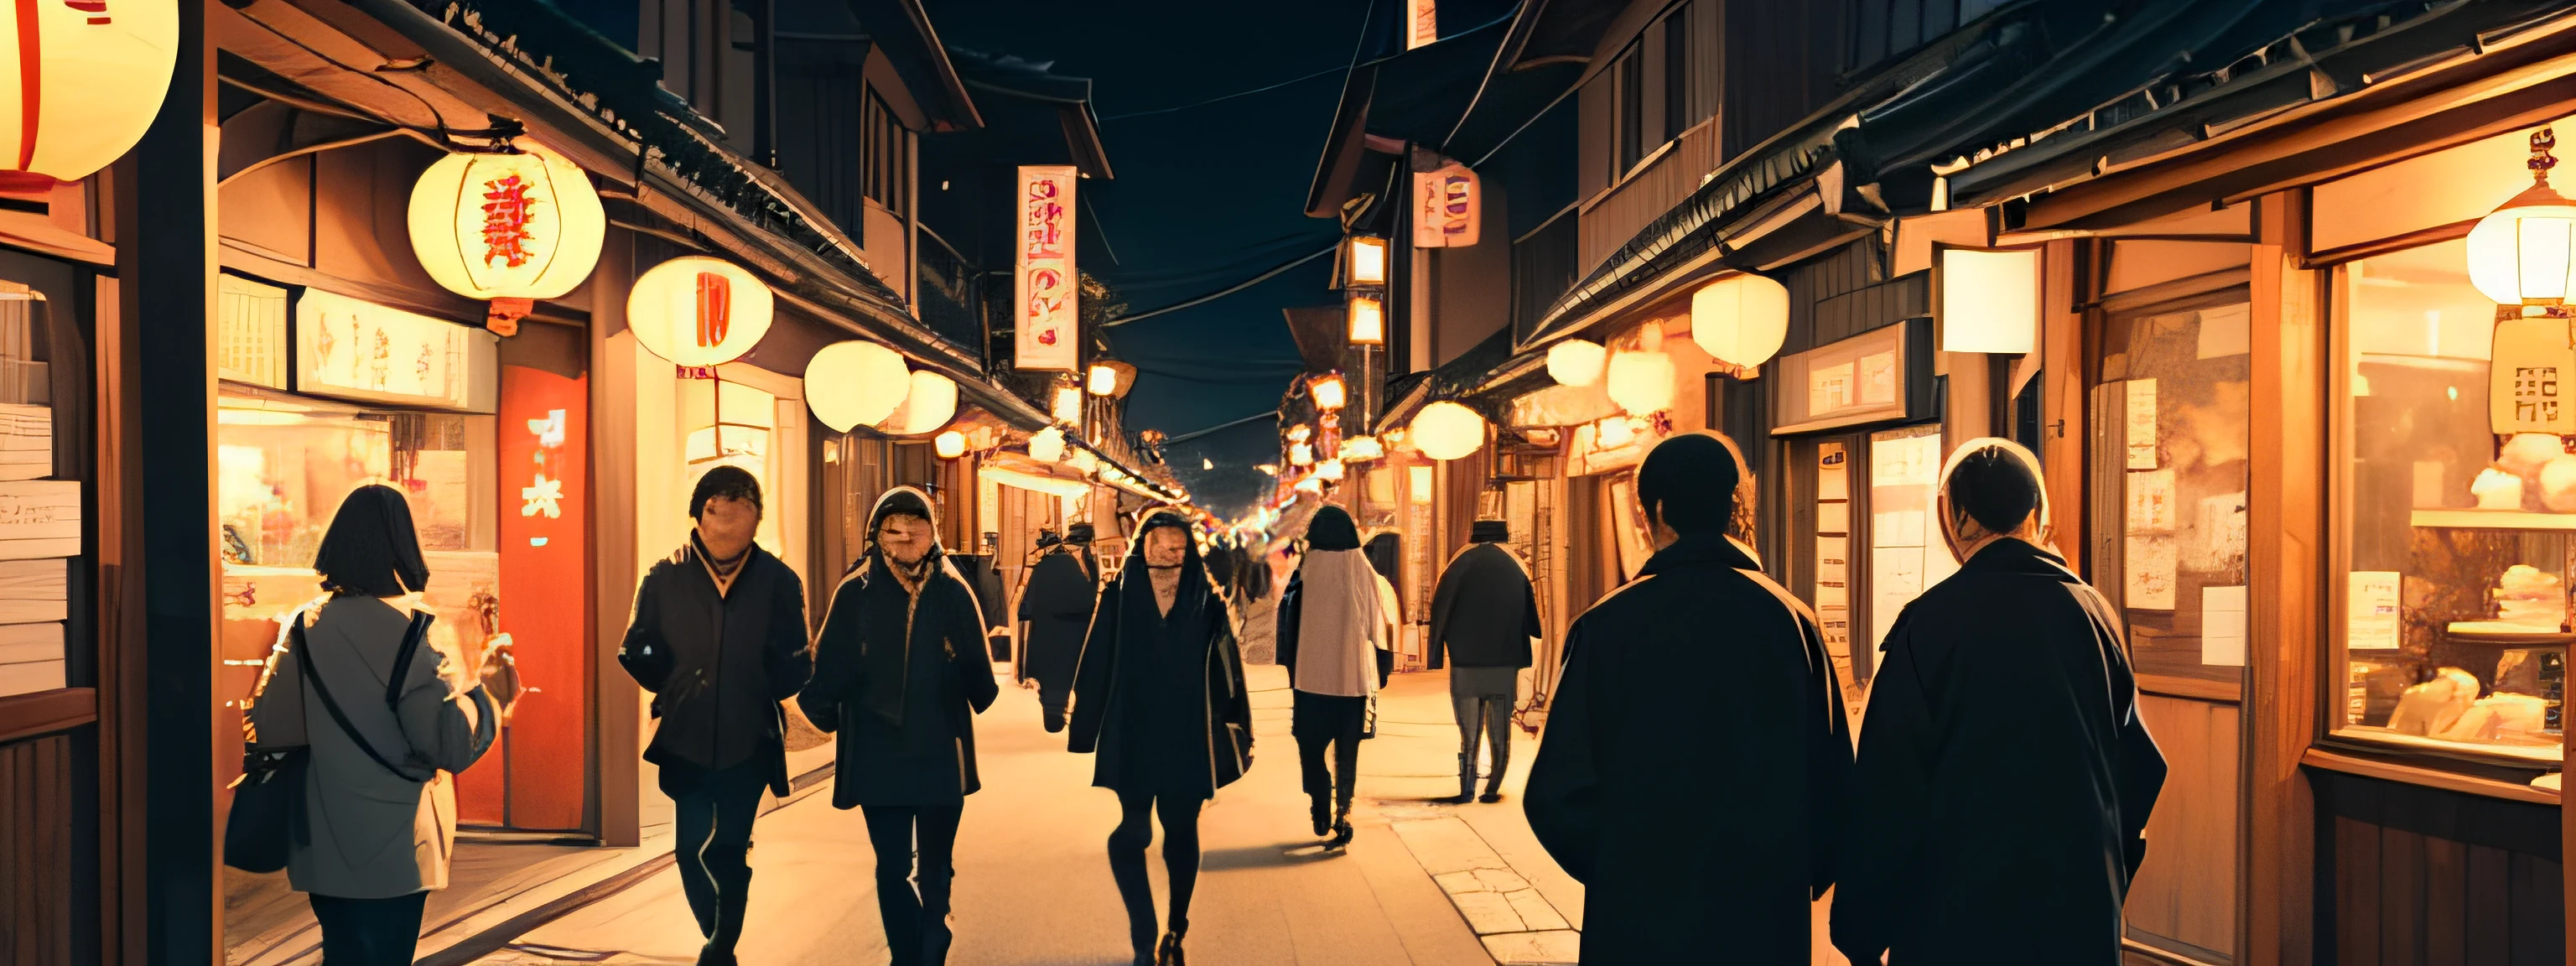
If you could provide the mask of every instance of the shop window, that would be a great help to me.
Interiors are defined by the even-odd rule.
[[[1645,76],[1643,51],[1632,45],[1620,58],[1614,68],[1617,80],[1615,90],[1616,124],[1614,180],[1625,177],[1642,158],[1646,147],[1643,126],[1646,119],[1644,82]]]
[[[877,92],[870,90],[865,105],[863,159],[863,192],[866,197],[899,214],[906,214],[910,169],[905,130],[898,116]]]
[[[2336,735],[2550,767],[2560,763],[2569,585],[2576,565],[2576,463],[2563,436],[2541,433],[2498,435],[2492,404],[2516,401],[2517,381],[2490,382],[2497,332],[2493,305],[2471,286],[2465,272],[2465,242],[2453,241],[2350,262],[2336,268],[2332,298],[2341,364],[2335,392],[2335,514],[2341,575],[2331,586],[2343,618],[2333,624],[2331,721]],[[2561,323],[2546,322],[2553,343]]]
[[[2201,698],[2232,699],[2241,694],[2246,643],[2247,529],[2251,400],[2248,290],[2237,286],[2201,296],[2110,311],[2103,320],[2092,410],[2097,455],[2091,462],[2094,505],[2090,531],[2094,582],[2123,613],[2133,664],[2147,690]]]

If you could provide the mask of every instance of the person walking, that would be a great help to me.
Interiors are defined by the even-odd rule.
[[[1535,594],[1525,567],[1503,544],[1509,540],[1508,525],[1502,520],[1479,520],[1472,523],[1469,546],[1452,559],[1440,578],[1431,607],[1427,667],[1434,671],[1451,664],[1449,687],[1461,741],[1459,756],[1460,793],[1449,801],[1460,805],[1476,799],[1480,741],[1491,749],[1491,767],[1481,801],[1498,802],[1509,761],[1511,718],[1518,701],[1518,673],[1532,664],[1532,641],[1543,633],[1535,606]]]
[[[2167,767],[2136,709],[2137,692],[2114,610],[2049,548],[2047,505],[2038,463],[2024,447],[1991,437],[1964,443],[1944,467],[1936,517],[1962,568],[1908,604],[1889,633],[1872,685],[1856,770],[1850,848],[1832,913],[1832,942],[1856,963],[1934,964],[2009,961],[2112,965],[2122,962],[2122,910],[2128,885],[2146,854],[2143,833]]]
[[[1292,690],[1292,735],[1296,738],[1315,834],[1331,836],[1330,847],[1346,847],[1355,835],[1348,818],[1358,776],[1357,759],[1370,699],[1383,682],[1383,667],[1376,654],[1389,647],[1377,576],[1364,558],[1355,523],[1345,510],[1329,505],[1317,510],[1307,528],[1307,551],[1282,596],[1277,619],[1278,662],[1290,669]]]
[[[473,765],[495,741],[497,713],[470,663],[445,634],[430,641],[433,653],[415,653],[427,628],[395,601],[425,589],[429,577],[408,506],[400,491],[379,484],[353,490],[334,515],[313,564],[328,595],[290,620],[245,713],[261,744],[308,747],[302,836],[289,837],[286,872],[292,889],[306,894],[321,931],[326,966],[408,966],[412,961],[428,892],[447,887],[457,817],[451,775]]]
[[[1695,434],[1667,438],[1650,451],[1636,475],[1636,499],[1658,548],[1634,580],[1594,605],[1569,629],[1566,663],[1525,790],[1524,811],[1540,843],[1566,872],[1587,886],[1580,956],[1587,965],[1707,961],[1713,936],[1733,963],[1778,964],[1810,962],[1810,902],[1833,884],[1834,839],[1849,832],[1839,820],[1852,754],[1836,683],[1813,613],[1762,573],[1753,557],[1726,532],[1747,477],[1733,445],[1716,436]]]
[[[1076,753],[1097,752],[1093,785],[1116,791],[1123,817],[1107,841],[1111,870],[1128,914],[1135,962],[1143,966],[1184,966],[1183,942],[1200,861],[1198,818],[1205,801],[1249,770],[1253,742],[1249,704],[1238,646],[1224,600],[1213,588],[1183,514],[1161,510],[1145,517],[1125,563],[1105,594],[1080,659],[1069,748]],[[1157,815],[1164,830],[1163,856],[1169,887],[1168,924],[1156,945],[1157,921],[1144,853]]]
[[[805,684],[813,667],[805,633],[804,587],[793,569],[753,541],[764,510],[758,480],[737,466],[716,465],[693,488],[689,511],[696,523],[686,544],[646,571],[617,660],[640,686],[654,694],[650,709],[659,724],[643,758],[657,767],[659,788],[674,801],[675,855],[683,890],[705,941],[697,962],[711,966],[733,963],[746,912],[752,828],[764,791],[783,797],[790,791],[785,754],[786,723],[781,703]]]
[[[942,558],[932,501],[920,490],[904,485],[885,492],[869,514],[869,548],[835,590],[816,640],[814,681],[798,696],[799,706],[820,729],[838,732],[833,807],[862,810],[875,857],[876,892],[887,943],[895,966],[943,964],[954,934],[949,919],[954,846],[965,797],[979,789],[972,718],[993,704],[998,692],[974,595]]]
[[[1072,524],[1063,540],[1050,548],[1031,570],[1017,607],[1022,643],[1022,659],[1016,673],[1024,686],[1033,682],[1038,691],[1044,725],[1049,734],[1065,729],[1067,701],[1073,690],[1077,668],[1099,594],[1091,548],[1093,528],[1088,522]]]

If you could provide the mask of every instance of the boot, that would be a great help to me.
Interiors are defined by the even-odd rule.
[[[1331,832],[1333,817],[1332,807],[1324,793],[1311,794],[1310,809],[1314,832],[1317,837],[1323,837]]]
[[[753,872],[747,867],[728,871],[719,881],[713,929],[697,960],[699,966],[734,966],[735,952],[742,930],[747,908],[747,888]]]
[[[922,903],[920,923],[920,966],[944,966],[954,935],[949,921],[952,874],[934,875],[925,872],[921,875],[919,891]]]
[[[1332,837],[1327,844],[1327,848],[1346,848],[1354,836],[1354,830],[1348,819],[1348,803],[1343,803],[1331,826]]]
[[[1501,801],[1502,796],[1500,789],[1504,775],[1499,765],[1494,774],[1488,778],[1484,792],[1478,800],[1484,803],[1495,803]]]
[[[1458,795],[1440,800],[1452,804],[1467,804],[1475,799],[1475,785],[1477,777],[1474,760],[1462,753],[1459,757],[1460,791]]]
[[[1166,932],[1163,937],[1154,962],[1156,966],[1185,966],[1185,959],[1182,946],[1182,934],[1178,932]]]

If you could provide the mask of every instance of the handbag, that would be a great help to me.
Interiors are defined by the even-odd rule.
[[[293,846],[309,843],[305,793],[310,766],[310,740],[304,745],[275,745],[255,741],[245,748],[242,776],[233,783],[234,800],[224,831],[224,861],[227,866],[255,873],[272,873],[286,867]],[[387,760],[351,725],[314,667],[304,636],[303,616],[299,614],[288,630],[287,652],[299,660],[299,677],[312,682],[328,713],[369,757],[398,777],[415,782],[428,780],[407,774]],[[416,612],[398,654],[385,694],[389,707],[398,705],[402,683],[433,617]]]

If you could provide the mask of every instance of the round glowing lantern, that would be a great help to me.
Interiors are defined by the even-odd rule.
[[[966,440],[964,434],[955,430],[941,432],[934,440],[934,445],[937,456],[944,459],[956,459],[966,452]]]
[[[875,424],[878,429],[891,435],[914,436],[931,433],[944,427],[955,415],[958,396],[958,385],[948,377],[926,370],[915,370],[909,376],[909,392],[903,402],[889,417]]]
[[[1061,430],[1055,427],[1048,427],[1031,435],[1027,444],[1028,454],[1032,459],[1045,463],[1052,463],[1062,459],[1066,447],[1064,435]]]
[[[683,256],[656,265],[634,280],[627,301],[627,324],[642,345],[653,354],[681,366],[711,366],[733,361],[757,344],[769,328],[774,314],[774,297],[769,288],[749,272],[724,260],[702,256]]]
[[[1741,367],[1756,367],[1770,360],[1784,344],[1788,321],[1788,291],[1778,282],[1758,275],[1738,274],[1712,283],[1693,294],[1691,310],[1692,341],[1717,360]]]
[[[884,346],[864,341],[846,341],[825,347],[814,356],[804,372],[804,394],[810,410],[826,425],[842,434],[859,425],[872,425],[889,417],[904,401],[911,387],[904,357]]]
[[[178,4],[162,0],[135,2],[32,2],[20,2],[6,62],[0,65],[0,102],[16,106],[9,123],[0,124],[0,171],[33,173],[60,180],[79,180],[107,166],[137,144],[162,105],[170,84],[179,47]]]
[[[1471,454],[1483,448],[1486,434],[1486,421],[1473,410],[1454,402],[1442,401],[1429,404],[1411,422],[1408,434],[1417,450],[1435,459],[1454,460]]]
[[[1630,413],[1643,415],[1670,408],[1674,400],[1676,369],[1670,356],[1661,352],[1618,352],[1612,354],[1607,369],[1607,393],[1613,402]]]
[[[412,188],[408,212],[409,234],[417,259],[433,280],[446,289],[473,299],[551,299],[565,294],[586,280],[598,260],[607,227],[603,207],[581,167],[524,140],[514,153],[450,154],[429,166]]]
[[[1067,465],[1080,473],[1087,475],[1100,467],[1098,456],[1087,448],[1072,448],[1066,459]]]
[[[2530,136],[2531,155],[2526,165],[2535,183],[2480,220],[2467,237],[2467,267],[2472,284],[2492,301],[2505,306],[2546,306],[2566,304],[2576,283],[2576,205],[2550,187],[2547,174],[2555,165],[2553,132],[2545,127]]]
[[[1601,379],[1608,352],[1602,344],[1579,339],[1569,339],[1560,342],[1550,348],[1546,357],[1546,367],[1549,374],[1559,384],[1578,387],[1591,385]]]

